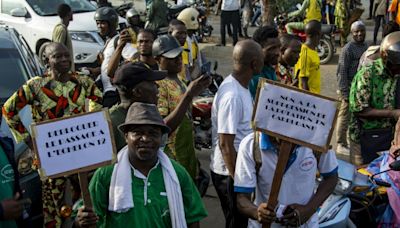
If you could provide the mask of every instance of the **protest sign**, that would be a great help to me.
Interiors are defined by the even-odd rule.
[[[296,144],[311,148],[315,151],[324,152],[328,150],[338,112],[336,100],[293,87],[289,86],[265,79],[259,81],[252,121],[255,129],[277,138],[281,139],[278,159],[268,200],[267,204],[269,208],[274,209],[277,205],[282,180],[289,157]],[[262,228],[269,228],[272,224],[263,224]]]
[[[267,80],[260,80],[259,88],[255,108],[253,112],[253,122],[256,129],[278,138],[300,145],[309,147],[316,151],[325,152],[328,150],[333,131],[334,124],[336,120],[338,110],[337,107],[337,101],[333,99],[315,94],[289,86]]]
[[[101,111],[86,113],[58,119],[35,123],[31,125],[33,143],[39,162],[39,172],[42,179],[48,178],[52,178],[88,171],[111,163],[115,156],[115,146],[109,114],[106,109]]]

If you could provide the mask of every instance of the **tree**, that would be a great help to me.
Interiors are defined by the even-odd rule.
[[[286,13],[296,10],[296,4],[300,3],[300,4],[304,1],[302,0],[260,0],[263,1],[264,8],[263,17],[263,25],[274,25],[274,17],[281,13],[287,12]]]
[[[274,25],[274,17],[276,16],[277,12],[276,4],[276,0],[262,0],[263,2],[264,7],[263,20],[263,25]]]

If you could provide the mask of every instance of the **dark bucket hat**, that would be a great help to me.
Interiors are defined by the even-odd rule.
[[[124,123],[118,126],[119,130],[125,133],[129,128],[130,126],[135,125],[152,125],[159,126],[161,129],[163,133],[168,133],[170,132],[170,128],[164,123],[163,119],[158,111],[157,106],[153,104],[152,104],[136,102],[131,105],[129,109]]]

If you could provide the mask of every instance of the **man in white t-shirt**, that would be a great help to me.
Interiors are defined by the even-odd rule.
[[[233,45],[235,45],[238,41],[238,34],[240,23],[240,15],[239,11],[240,5],[240,0],[222,0],[221,11],[220,28],[221,40],[221,44],[219,45],[225,46],[226,44],[226,27],[230,27],[232,25],[233,30],[232,33]]]
[[[255,228],[261,228],[262,224],[268,222],[280,222],[278,223],[273,223],[271,227],[298,226],[314,228],[318,227],[318,216],[316,212],[318,208],[332,192],[336,185],[338,177],[338,165],[334,151],[330,150],[322,155],[317,159],[314,154],[312,149],[300,146],[294,146],[284,173],[278,199],[278,206],[281,206],[283,217],[278,219],[280,212],[276,212],[271,208],[267,204],[272,185],[273,178],[278,158],[278,143],[274,143],[273,149],[267,149],[262,134],[259,134],[259,151],[262,162],[260,167],[257,171],[254,155],[254,133],[251,133],[243,139],[240,145],[237,158],[234,185],[234,190],[237,195],[237,207],[240,212],[250,218],[248,227]],[[324,180],[320,183],[316,193],[314,195],[315,181],[317,170]],[[253,203],[251,197],[255,192],[255,199]]]
[[[116,87],[112,83],[113,76],[121,61],[121,57],[125,60],[130,60],[138,50],[130,44],[131,39],[127,30],[123,30],[119,35],[117,31],[118,23],[118,14],[112,7],[103,7],[96,10],[94,18],[101,36],[106,37],[106,41],[104,49],[102,51],[101,74],[100,76],[103,88],[103,107],[110,107],[119,102],[119,96]]]
[[[253,74],[260,73],[263,63],[263,56],[261,46],[252,40],[240,41],[234,48],[233,53],[233,73],[226,78],[221,85],[214,99],[212,109],[213,153],[212,151],[210,167],[212,180],[220,200],[226,221],[226,227],[239,228],[247,225],[240,225],[239,215],[235,214],[235,205],[233,191],[233,179],[235,171],[236,156],[237,150],[241,141],[247,134],[251,133],[251,119],[253,107],[253,102],[248,87],[249,82]],[[245,218],[241,220],[247,222]]]

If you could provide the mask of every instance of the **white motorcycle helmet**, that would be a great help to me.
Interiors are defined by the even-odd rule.
[[[200,27],[199,26],[198,20],[199,12],[194,8],[189,7],[181,11],[178,16],[177,19],[183,22],[188,30],[196,30]]]

